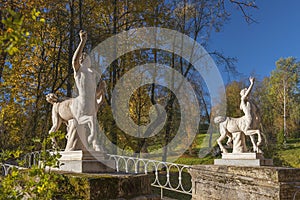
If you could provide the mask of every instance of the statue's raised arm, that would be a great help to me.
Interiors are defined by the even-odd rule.
[[[242,89],[240,93],[241,96],[240,109],[244,111],[245,115],[246,114],[248,113],[245,113],[245,108],[248,96],[252,89],[254,84],[254,79],[255,81],[254,77],[250,77],[249,79],[250,83],[250,86],[247,88]]]
[[[255,77],[251,77],[249,78],[250,84],[250,85],[246,91],[242,96],[242,98],[247,98],[253,87],[255,79],[253,78]]]
[[[76,72],[79,70],[81,62],[82,62],[84,58],[83,57],[83,51],[85,44],[87,40],[87,33],[85,31],[81,30],[79,33],[80,38],[80,42],[73,56],[72,61],[72,65],[75,73]]]

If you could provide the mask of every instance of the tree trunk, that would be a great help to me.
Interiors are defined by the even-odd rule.
[[[114,60],[112,64],[112,72],[110,73],[111,77],[110,76],[111,82],[111,92],[116,84],[117,80],[117,66],[118,68],[117,60]],[[112,151],[113,154],[117,154],[117,150],[118,142],[117,132],[112,130],[116,130],[115,129],[116,124],[114,120],[113,120],[111,124],[111,131],[112,138],[112,142],[116,147],[117,148],[113,148]],[[114,8],[113,13],[113,35],[116,35],[117,33],[117,0],[114,0],[113,3]],[[115,41],[114,48],[114,53],[116,56],[116,43]]]
[[[73,54],[74,36],[74,0],[72,0],[69,2],[70,6],[70,24],[69,35],[70,35],[68,51],[68,71],[67,88],[67,97],[71,97],[72,95],[73,77],[74,76],[70,76],[73,74],[72,60]]]

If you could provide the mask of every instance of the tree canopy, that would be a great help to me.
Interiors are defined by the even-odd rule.
[[[51,105],[45,101],[45,95],[51,92],[57,94],[60,98],[71,97],[75,92],[72,65],[72,57],[79,40],[78,35],[79,29],[87,30],[89,37],[85,51],[89,52],[100,43],[109,37],[121,32],[134,28],[154,26],[176,30],[189,36],[205,47],[209,47],[209,36],[214,31],[220,31],[230,17],[226,4],[236,5],[249,23],[255,21],[247,12],[247,8],[256,8],[254,1],[197,0],[169,1],[147,0],[132,1],[84,0],[39,0],[37,1],[1,1],[1,37],[0,78],[1,82],[0,107],[1,111],[0,120],[0,135],[1,149],[23,147],[32,144],[31,138],[44,138],[48,133],[51,123]],[[102,128],[107,135],[108,139],[121,148],[128,148],[135,152],[146,151],[169,142],[176,132],[180,118],[180,106],[175,96],[170,89],[153,84],[142,87],[136,90],[130,101],[130,116],[136,124],[145,125],[149,122],[149,110],[153,104],[160,103],[164,106],[168,114],[166,125],[157,138],[152,140],[139,139],[130,137],[117,127],[112,115],[111,106],[112,91],[120,78],[135,66],[152,62],[166,64],[177,71],[189,80],[195,89],[201,112],[201,123],[206,124],[210,122],[210,97],[204,82],[199,74],[191,64],[178,55],[155,49],[141,49],[129,53],[115,60],[102,76],[107,84],[106,104],[99,110],[98,117]],[[268,117],[278,121],[282,113],[279,106],[283,97],[270,91],[277,91],[276,87],[280,87],[279,74],[274,72],[270,78],[264,81],[264,88],[269,92],[268,97],[261,97],[266,101],[274,103],[274,111],[279,114]],[[288,127],[296,127],[299,122],[295,105],[299,98],[299,94],[294,88],[300,84],[293,85],[292,76],[287,75],[287,103],[288,121]],[[234,72],[233,59],[225,56],[215,50],[211,50],[211,54],[218,64],[220,70]],[[228,111],[236,116],[242,113],[234,107],[236,100],[234,94],[243,85],[238,83],[232,83],[227,92],[229,100]],[[297,65],[295,59],[282,61],[278,61],[278,68],[292,72],[294,68],[285,68],[286,65]],[[264,105],[260,105],[261,109],[266,109]]]

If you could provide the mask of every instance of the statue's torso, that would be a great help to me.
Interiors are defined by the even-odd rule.
[[[80,117],[81,116],[86,115],[90,116],[95,114],[97,110],[96,107],[96,89],[97,85],[98,73],[94,70],[83,65],[79,68],[79,69],[74,76],[77,88],[78,88],[78,95],[75,99],[73,103],[74,105],[72,106],[75,113],[76,117]]]

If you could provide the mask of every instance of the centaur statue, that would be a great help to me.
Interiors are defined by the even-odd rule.
[[[52,121],[53,125],[49,132],[50,133],[57,131],[63,122],[67,125],[67,143],[65,151],[82,150],[91,145],[94,151],[102,151],[97,137],[97,128],[98,124],[97,117],[97,112],[104,99],[106,86],[104,80],[97,84],[100,79],[99,73],[91,67],[91,59],[82,51],[87,40],[87,33],[81,30],[79,34],[81,40],[73,56],[72,64],[74,72],[74,77],[76,85],[78,89],[78,96],[74,98],[70,98],[59,103],[58,98],[55,94],[51,93],[46,96],[46,100],[52,104],[53,104],[52,113]],[[89,134],[87,135],[84,125],[88,125],[89,129]],[[54,147],[58,148],[55,138],[52,140]]]
[[[240,109],[244,111],[244,116],[237,118],[219,116],[214,119],[214,123],[219,123],[220,132],[221,136],[217,140],[218,145],[223,153],[228,153],[228,152],[221,142],[228,136],[228,140],[227,144],[230,144],[233,140],[233,153],[242,153],[247,151],[245,140],[245,135],[250,136],[253,147],[253,151],[259,153],[263,153],[259,147],[261,145],[263,133],[260,130],[260,118],[257,107],[253,103],[249,101],[249,95],[251,91],[254,84],[254,77],[249,77],[250,83],[249,88],[246,88],[240,91],[241,98]],[[258,140],[256,144],[255,140],[254,135],[258,135]]]

